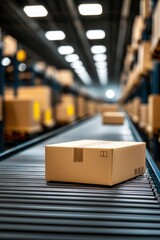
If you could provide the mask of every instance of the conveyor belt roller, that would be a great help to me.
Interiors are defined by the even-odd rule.
[[[55,239],[66,239],[70,240],[93,239],[160,239],[160,209],[155,190],[148,179],[148,173],[112,187],[94,185],[80,184],[60,183],[56,182],[47,184],[44,179],[44,147],[46,144],[58,142],[82,139],[116,140],[133,141],[134,139],[126,121],[123,126],[101,126],[99,115],[64,133],[59,135],[11,157],[0,163],[0,234],[0,239],[36,239],[40,240]]]

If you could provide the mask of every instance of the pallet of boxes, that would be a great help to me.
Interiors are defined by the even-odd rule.
[[[102,123],[105,124],[123,124],[125,119],[125,116],[123,112],[120,112],[118,104],[102,104],[101,110],[102,118]]]
[[[13,93],[13,89],[9,89],[9,88],[5,90],[4,106],[5,114],[5,129],[7,133],[16,132],[33,134],[32,133],[40,132],[43,128],[43,126],[48,127],[53,127],[55,123],[53,116],[53,110],[51,104],[51,89],[47,86],[33,86],[19,87],[17,96],[15,97]]]

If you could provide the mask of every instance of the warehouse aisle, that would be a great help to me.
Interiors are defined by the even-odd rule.
[[[117,185],[113,187],[109,187],[92,185],[61,183],[51,183],[47,184],[44,179],[44,148],[46,144],[56,143],[66,141],[85,139],[114,140],[121,141],[133,141],[134,139],[129,128],[127,121],[121,126],[113,126],[115,125],[105,126],[101,125],[101,120],[100,116],[96,116],[80,124],[72,129],[47,140],[25,151],[0,162],[0,210],[1,214],[0,219],[0,239],[71,239],[97,239],[159,239],[160,235],[160,211],[158,202],[155,197],[153,188],[149,182],[146,175],[137,177],[129,181]]]

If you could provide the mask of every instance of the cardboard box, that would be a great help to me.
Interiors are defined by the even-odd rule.
[[[86,116],[86,101],[84,97],[80,96],[78,96],[77,103],[78,106],[77,113],[78,118],[82,118]]]
[[[118,104],[102,104],[101,109],[102,114],[104,112],[115,112],[119,111],[119,107]]]
[[[148,123],[147,130],[150,132],[157,133],[160,128],[160,110],[159,112],[160,104],[160,95],[156,94],[155,95],[153,94],[154,95],[149,95],[148,100]]]
[[[69,103],[74,105],[75,103],[75,96],[71,94],[63,94],[61,97],[61,102],[64,103]]]
[[[138,63],[139,69],[142,74],[147,74],[148,71],[152,70],[153,66],[153,64],[151,54],[151,42],[149,41],[142,41],[140,45],[139,44],[138,57]]]
[[[150,0],[141,0],[140,3],[140,12],[141,16],[145,19],[149,17],[151,14],[152,8],[151,4],[152,5]]]
[[[152,36],[151,40],[152,44],[152,55],[154,58],[158,58],[159,60],[160,46],[160,26],[159,28],[160,24],[160,1],[157,1],[157,3],[154,9],[152,17]]]
[[[53,127],[55,125],[55,121],[53,117],[53,111],[51,107],[50,107],[46,108],[46,109],[42,111],[42,120],[43,126],[48,127]]]
[[[113,185],[125,181],[129,179],[137,176],[145,172],[145,143],[135,142],[114,142],[108,141],[86,140],[78,141],[48,145],[47,145],[45,149],[45,177],[46,181],[54,181],[73,182],[94,184]]]
[[[57,71],[56,78],[63,86],[71,86],[69,87],[73,86],[74,82],[73,75],[72,71],[65,69]]]
[[[56,113],[56,119],[57,123],[62,124],[70,123],[75,120],[76,117],[75,112],[75,105],[68,103],[60,103],[59,105],[58,103],[55,109]]]
[[[89,116],[93,116],[96,112],[96,105],[94,101],[92,100],[88,100],[87,103],[87,113]]]
[[[148,104],[141,104],[140,107],[140,117],[139,124],[141,128],[145,128],[148,124]]]
[[[105,124],[123,124],[125,119],[125,114],[122,112],[104,112],[102,115],[102,123]]]
[[[40,111],[41,113],[40,107],[40,103],[37,101],[35,101],[27,99],[10,99],[4,101],[5,121],[5,130],[8,131],[15,131],[28,133],[32,133],[41,131],[41,129],[40,122],[41,118]]]
[[[10,35],[6,35],[3,40],[3,56],[14,56],[16,54],[17,50],[17,40],[11,36]]]
[[[136,16],[134,20],[132,31],[132,44],[131,44],[133,49],[136,50],[138,49],[138,45],[140,40],[142,36],[142,32],[144,28],[144,20],[142,16]]]
[[[141,99],[139,97],[135,97],[132,102],[132,109],[133,107],[132,112],[132,120],[136,123],[140,122],[139,121],[140,113],[140,109]]]

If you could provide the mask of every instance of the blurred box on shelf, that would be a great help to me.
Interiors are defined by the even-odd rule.
[[[41,124],[40,126],[41,115],[40,102],[29,99],[20,99],[14,98],[16,99],[10,99],[4,101],[4,105],[5,117],[4,119],[5,123],[5,131],[9,132],[13,132],[15,131],[23,133],[33,133],[41,131]]]
[[[145,155],[145,143],[141,142],[113,142],[109,141],[87,140],[82,140],[80,141],[69,142],[56,144],[46,145],[45,152],[45,175],[46,181],[53,181],[72,182],[93,184],[112,185],[122,182],[135,177],[144,173],[146,168]]]
[[[153,94],[154,95],[149,95],[148,100],[148,124],[147,129],[149,133],[158,133],[158,132],[160,128],[160,110],[159,112],[160,106],[160,95],[156,94],[155,95]]]
[[[93,116],[96,112],[96,105],[95,101],[91,100],[87,100],[87,105],[86,103],[87,107],[87,115],[89,116]]]
[[[132,120],[136,123],[140,122],[139,121],[140,113],[140,109],[141,99],[139,97],[135,97],[132,102]]]
[[[17,49],[17,40],[11,36],[10,35],[6,35],[3,39],[3,56],[12,56],[16,55]]]
[[[140,115],[139,124],[141,128],[146,128],[148,124],[148,104],[140,104]]]
[[[61,102],[64,103],[70,103],[74,105],[75,103],[75,96],[71,94],[67,93],[69,94],[66,93],[64,94],[62,94],[61,97]]]
[[[78,118],[82,118],[86,116],[86,101],[84,97],[80,96],[78,96],[77,101],[78,108],[77,111],[77,116]]]
[[[101,105],[101,110],[102,114],[104,112],[115,112],[119,111],[119,107],[118,104],[108,104],[106,103],[105,105],[105,103]]]
[[[57,104],[55,108],[56,118],[57,123],[62,124],[70,123],[74,121],[76,118],[75,109],[75,105],[70,103],[61,103]]]
[[[57,81],[61,83],[63,86],[72,87],[74,84],[74,80],[72,71],[65,69],[57,71],[56,76]]]
[[[148,71],[152,70],[153,66],[153,64],[151,54],[151,42],[149,41],[142,41],[139,46],[138,53],[138,66],[141,74],[147,74],[148,72]]]
[[[152,5],[151,0],[141,0],[140,3],[140,15],[145,19],[149,17],[150,17],[152,9]]]
[[[131,46],[133,50],[137,50],[138,49],[138,45],[140,40],[142,36],[142,32],[144,28],[144,21],[143,17],[139,15],[140,16],[136,16],[134,20],[132,31],[132,41]]]
[[[160,24],[160,1],[157,1],[157,3],[153,12],[152,19],[152,38],[151,36],[152,42],[151,40],[152,44],[152,49],[151,47],[152,56],[157,59],[160,59],[160,26],[159,28]]]
[[[105,124],[123,124],[125,119],[125,114],[122,112],[106,112],[102,113],[102,123]]]

